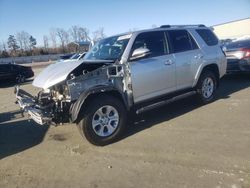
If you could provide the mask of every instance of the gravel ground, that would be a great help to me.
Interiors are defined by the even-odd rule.
[[[0,86],[0,188],[43,187],[49,188],[64,187],[91,187],[95,188],[140,187],[149,187],[158,188],[162,187],[219,188],[227,187],[234,188],[243,187],[250,188],[250,75],[226,76],[222,81],[216,101],[204,106],[197,105],[193,96],[135,117],[131,121],[130,128],[122,139],[114,144],[103,147],[95,147],[82,138],[74,124],[69,124],[57,127],[36,125],[34,122],[22,117],[18,110],[18,106],[14,104],[13,84],[5,84]],[[34,94],[37,90],[28,82],[21,87]],[[36,75],[42,68],[35,68]]]

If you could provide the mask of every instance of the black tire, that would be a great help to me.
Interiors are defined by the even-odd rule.
[[[24,75],[19,75],[16,77],[17,83],[24,83],[26,79]]]
[[[81,135],[82,135],[83,138],[85,136],[88,141],[94,145],[98,146],[102,146],[107,145],[114,142],[115,141],[120,138],[125,129],[126,125],[127,113],[125,108],[122,102],[118,99],[112,96],[105,95],[101,95],[94,99],[95,100],[88,105],[87,104],[85,112],[82,116],[82,118],[80,121],[77,125]],[[114,108],[118,114],[119,116],[117,126],[112,134],[111,134],[107,136],[101,136],[96,133],[92,125],[92,121],[96,113],[100,108],[105,109],[105,106],[109,106]],[[106,126],[106,130],[108,130],[107,125],[101,125],[101,124],[97,126],[102,126],[103,127],[103,133]],[[108,120],[111,121],[113,120]]]
[[[215,97],[215,93],[218,85],[217,80],[215,75],[212,71],[208,70],[205,70],[201,75],[198,82],[196,87],[197,91],[198,98],[201,103],[205,104],[209,103],[213,101]],[[213,85],[212,89],[210,89],[211,93],[208,91],[208,92],[210,95],[206,95],[204,91],[203,93],[205,86],[205,81],[206,83],[208,79]]]

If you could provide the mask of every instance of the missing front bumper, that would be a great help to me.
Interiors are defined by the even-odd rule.
[[[16,99],[17,99],[16,103],[19,104],[20,107],[22,112],[27,113],[29,117],[35,121],[37,123],[41,125],[46,125],[51,124],[52,120],[52,118],[46,111],[42,110],[38,104],[37,103],[35,98],[31,95],[25,91],[19,88],[19,86],[16,86],[15,89],[14,93],[16,94]]]

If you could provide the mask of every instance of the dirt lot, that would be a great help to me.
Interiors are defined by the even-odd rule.
[[[21,117],[17,107],[14,103],[13,85],[1,85],[0,93],[0,187],[7,188],[11,187],[15,188],[44,187],[48,188],[63,187],[91,187],[95,188],[102,187],[112,188],[123,187],[151,187],[155,188],[166,187],[195,187],[200,188],[213,187],[218,188],[228,187],[232,188],[243,187],[250,187],[250,75],[240,76],[228,76],[222,80],[216,101],[206,106],[199,106],[192,97],[174,103],[159,109],[148,112],[140,116],[133,118],[130,128],[121,140],[111,145],[103,147],[96,147],[89,144],[86,140],[82,139],[74,124],[65,125],[56,127],[38,126],[33,122]],[[35,89],[27,82],[23,88],[35,94]],[[36,69],[37,73],[42,69]]]

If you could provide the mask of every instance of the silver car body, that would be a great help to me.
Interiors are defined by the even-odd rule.
[[[207,45],[201,37],[196,31],[197,28],[202,29],[210,29],[206,27],[188,26],[180,27],[158,28],[154,29],[138,31],[123,34],[118,38],[124,38],[129,39],[120,59],[112,63],[108,60],[96,60],[97,62],[90,62],[85,60],[66,62],[60,62],[49,66],[35,78],[33,85],[45,90],[52,89],[53,100],[55,100],[59,110],[54,110],[59,113],[59,118],[64,109],[60,109],[68,102],[70,107],[70,112],[65,111],[71,115],[71,120],[75,122],[82,105],[87,97],[92,94],[113,90],[118,92],[125,104],[128,110],[133,106],[147,100],[178,91],[189,89],[193,89],[196,85],[203,70],[208,65],[215,65],[218,69],[218,78],[221,78],[226,72],[226,68],[227,64],[225,56],[222,51],[219,43],[211,46]],[[178,30],[177,29],[186,30],[194,40],[197,46],[195,49],[176,53],[169,53],[161,56],[147,57],[135,60],[131,60],[132,51],[132,47],[138,35],[147,32]],[[43,122],[43,108],[39,108],[39,112],[32,113],[34,110],[33,106],[37,106],[35,102],[24,104],[21,96],[17,93],[17,99],[25,111],[26,106],[29,106],[28,111],[32,114],[39,114],[32,119],[39,119],[39,122]],[[60,93],[55,89],[61,84],[63,91]],[[75,70],[82,73],[76,76],[71,75]],[[165,41],[168,40],[165,33]],[[52,114],[50,119],[54,117]],[[95,67],[92,66],[96,63]],[[45,114],[50,114],[46,112]]]
[[[129,62],[129,54],[131,54],[130,48],[131,49],[135,39],[140,33],[147,32],[154,32],[156,29],[133,32],[130,40],[124,53],[122,57],[122,62],[129,64],[131,72],[131,77],[133,89],[133,97],[135,103],[175,91],[187,88],[194,87],[197,83],[202,70],[205,66],[210,64],[214,64],[218,65],[220,78],[226,73],[226,68],[227,64],[226,62],[225,55],[223,54],[219,44],[214,46],[210,46],[206,45],[202,38],[199,36],[195,30],[198,27],[191,27],[180,28],[187,30],[195,40],[199,47],[198,49],[184,52],[170,54],[162,56],[152,58],[148,58],[141,60],[137,61]],[[161,28],[156,31],[177,30],[175,29],[161,29]],[[208,29],[206,26],[204,29]]]

